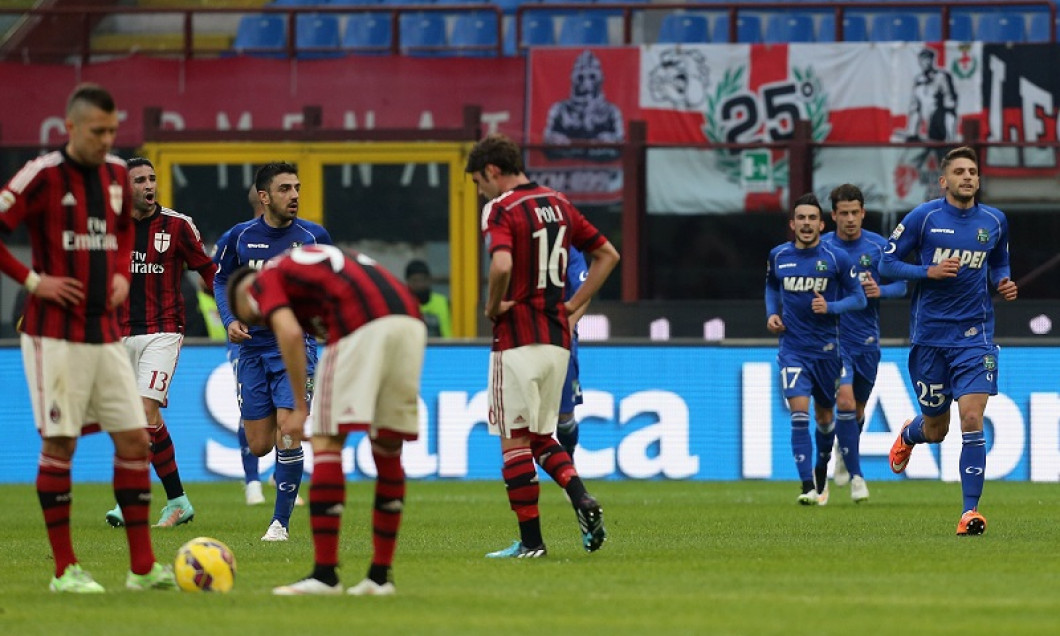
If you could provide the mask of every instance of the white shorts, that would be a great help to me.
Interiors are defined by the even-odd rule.
[[[490,356],[488,389],[489,429],[491,434],[511,438],[515,430],[526,429],[535,434],[550,435],[555,432],[563,386],[566,376],[570,353],[567,349],[553,345],[534,344],[501,351],[493,351]]]
[[[369,430],[373,439],[379,436],[412,440],[418,438],[419,426],[418,406],[420,383],[426,344],[426,327],[421,319],[403,315],[393,315],[371,321],[338,341],[325,346],[316,368],[313,435],[334,435],[359,430]]]
[[[183,339],[183,333],[155,333],[131,336],[123,338],[137,381],[140,397],[153,399],[166,407],[168,393],[175,371]]]
[[[35,424],[42,437],[75,437],[101,429],[109,433],[146,428],[147,422],[128,355],[122,343],[96,344],[81,343],[22,334],[21,345],[25,372],[34,414]]]

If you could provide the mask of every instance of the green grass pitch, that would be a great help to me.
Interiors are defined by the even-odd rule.
[[[81,484],[74,487],[73,536],[80,561],[109,591],[101,596],[54,595],[46,589],[53,567],[33,486],[1,486],[3,554],[0,582],[0,633],[11,635],[53,634],[160,635],[472,634],[515,635],[798,634],[860,636],[875,634],[1060,634],[1060,485],[988,482],[982,508],[989,525],[982,537],[957,538],[954,534],[960,511],[960,485],[951,482],[870,482],[872,500],[854,505],[846,489],[834,488],[828,507],[798,507],[795,483],[595,482],[588,484],[603,506],[610,539],[597,554],[581,550],[574,514],[560,492],[547,478],[542,484],[542,519],[549,557],[536,561],[500,561],[483,559],[485,552],[506,547],[518,534],[500,479],[495,482],[410,482],[395,567],[398,596],[386,598],[322,597],[277,598],[270,588],[302,578],[313,560],[307,508],[296,508],[290,542],[271,544],[258,540],[270,521],[271,505],[247,508],[237,483],[187,485],[198,515],[191,525],[152,532],[157,558],[169,562],[182,542],[199,535],[216,537],[231,546],[238,560],[236,587],[230,595],[125,592],[123,584],[128,562],[123,530],[109,528],[102,518],[113,502],[109,484]],[[349,483],[341,546],[343,584],[352,585],[365,576],[370,552],[370,482]],[[164,496],[156,485],[153,522]]]

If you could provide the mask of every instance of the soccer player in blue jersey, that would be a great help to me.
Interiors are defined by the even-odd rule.
[[[230,342],[239,346],[237,389],[246,440],[253,454],[259,457],[277,449],[275,476],[277,494],[272,521],[262,541],[287,541],[290,517],[297,498],[303,472],[304,458],[301,442],[303,431],[288,423],[297,400],[311,399],[311,386],[306,386],[306,395],[293,395],[275,336],[265,327],[250,327],[233,316],[227,300],[227,279],[234,271],[243,266],[259,268],[269,259],[294,247],[310,244],[333,244],[330,235],[318,224],[298,218],[300,183],[295,166],[287,163],[277,162],[263,165],[256,173],[255,185],[266,212],[259,218],[238,224],[228,232],[228,238],[218,248],[218,269],[214,289],[219,313],[226,327]],[[316,342],[306,335],[306,351],[311,375],[316,363]]]
[[[951,401],[957,400],[963,444],[959,462],[963,501],[962,515],[957,526],[956,535],[979,535],[986,531],[986,518],[977,511],[985,480],[986,452],[982,421],[989,396],[997,394],[999,348],[993,343],[994,317],[991,296],[993,289],[1006,301],[1016,300],[1018,288],[1010,278],[1007,219],[1001,211],[975,201],[980,183],[977,155],[972,148],[958,147],[947,153],[942,161],[939,182],[945,197],[921,204],[908,213],[892,233],[880,269],[884,276],[917,281],[911,302],[909,371],[922,414],[905,423],[890,452],[891,470],[896,473],[904,472],[916,444],[942,442],[949,430]],[[913,263],[903,262],[911,254]]]
[[[812,395],[814,401],[818,448],[817,465],[826,467],[831,456],[835,425],[832,415],[842,365],[839,353],[839,313],[865,308],[866,300],[860,284],[857,270],[846,253],[821,242],[821,233],[824,228],[823,213],[816,196],[809,192],[795,200],[789,223],[795,239],[773,248],[768,257],[765,291],[768,330],[779,335],[778,365],[781,373],[782,390],[791,411],[791,447],[802,486],[797,501],[803,505],[816,505],[825,484],[814,482],[813,441],[809,432],[809,403]]]
[[[842,184],[831,192],[832,217],[837,229],[822,236],[822,243],[847,253],[858,272],[860,282],[868,304],[863,310],[847,312],[840,317],[840,349],[843,366],[836,402],[835,436],[837,449],[835,481],[838,486],[850,484],[852,501],[859,503],[869,498],[869,491],[860,467],[859,438],[865,422],[865,406],[875,385],[880,358],[879,299],[900,297],[906,294],[906,281],[883,283],[879,271],[879,264],[887,245],[885,238],[862,227],[865,216],[863,192],[854,184]],[[827,485],[818,500],[819,505],[825,505],[829,499]],[[816,474],[818,483],[826,483],[826,474]]]
[[[588,302],[569,317],[572,335],[570,359],[561,397],[556,436],[558,441],[572,458],[579,439],[578,421],[574,417],[574,408],[583,402],[579,371],[577,323],[588,307]],[[572,246],[569,250],[569,258],[564,299],[569,300],[577,291],[587,277],[588,267],[583,254]]]

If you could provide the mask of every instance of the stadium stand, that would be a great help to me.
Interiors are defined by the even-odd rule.
[[[657,41],[661,43],[705,43],[710,41],[709,34],[709,22],[707,16],[682,13],[672,13],[664,16],[661,25]]]
[[[277,14],[269,15],[247,15],[240,20],[233,46],[235,53],[259,57],[286,57],[284,50],[286,46],[286,24],[283,16]]]
[[[774,14],[767,17],[764,42],[769,43],[802,42],[812,42],[816,41],[813,16],[805,14]]]
[[[347,16],[341,45],[345,52],[362,55],[381,55],[390,53],[392,42],[391,23],[386,13],[355,13]]]
[[[980,16],[977,31],[977,39],[986,42],[1023,42],[1025,38],[1025,27],[1023,15],[1005,12],[985,13]]]

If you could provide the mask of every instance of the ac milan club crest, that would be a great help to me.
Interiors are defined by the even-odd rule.
[[[171,243],[171,234],[164,232],[155,232],[153,242],[156,252],[163,253],[167,251]]]

